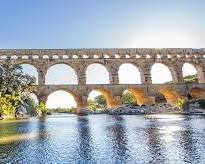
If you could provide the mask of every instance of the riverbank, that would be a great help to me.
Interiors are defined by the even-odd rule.
[[[205,109],[200,108],[198,101],[191,101],[186,105],[185,109],[180,109],[175,106],[171,105],[167,103],[162,103],[149,106],[143,106],[125,105],[120,106],[110,109],[106,109],[99,111],[92,111],[88,109],[83,109],[80,114],[80,115],[99,114],[121,115],[142,115],[161,114],[176,114],[195,115],[205,115]]]
[[[162,114],[175,114],[194,115],[204,115],[205,117],[205,109],[202,109],[200,106],[199,101],[189,101],[188,104],[184,110],[181,110],[175,106],[171,105],[167,103],[162,103],[149,106],[140,106],[128,105],[124,105],[109,109],[101,109],[94,111],[86,108],[81,110],[79,114],[78,112],[78,115],[95,115],[100,114],[119,115],[143,115]],[[27,115],[23,115],[16,118],[12,116],[4,116],[0,117],[0,120],[7,119],[27,119],[31,117],[32,116]],[[67,113],[71,114],[75,114],[77,113],[71,112],[64,112]]]

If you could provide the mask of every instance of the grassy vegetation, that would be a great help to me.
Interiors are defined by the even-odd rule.
[[[184,81],[188,83],[193,83],[198,82],[198,78],[197,75],[189,75],[184,77]]]
[[[58,108],[54,109],[50,109],[51,112],[54,113],[76,113],[76,108]]]

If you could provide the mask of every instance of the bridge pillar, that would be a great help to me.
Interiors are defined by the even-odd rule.
[[[182,83],[185,81],[183,79],[182,66],[181,64],[177,64],[179,65],[175,65],[172,67],[170,69],[172,76],[173,82],[176,83]]]
[[[46,104],[47,98],[47,96],[45,95],[37,95],[37,96],[39,103],[42,102],[45,104]]]
[[[151,68],[149,67],[145,68],[142,70],[141,76],[141,80],[142,84],[152,84],[151,72]]]
[[[197,74],[199,84],[200,83],[205,83],[205,66],[201,66],[203,67],[199,67],[197,70]]]
[[[84,73],[80,73],[82,74],[78,74],[78,84],[83,85],[87,84],[86,83],[86,74]]]
[[[110,84],[119,84],[119,74],[118,76],[119,65],[115,63],[108,63],[109,71],[108,69],[109,73],[109,76]]]
[[[45,82],[46,70],[40,68],[39,70],[38,68],[38,85],[45,85]]]
[[[79,85],[85,85],[86,83],[86,78],[85,67],[81,68],[77,69],[79,68],[75,68],[77,74],[78,82]]]
[[[82,96],[81,97],[79,101],[78,100],[77,111],[75,112],[80,113],[82,109],[86,109],[87,107],[87,102],[88,96],[84,95]]]
[[[119,84],[119,80],[118,73],[113,73],[115,74],[111,74],[110,77],[110,84]]]

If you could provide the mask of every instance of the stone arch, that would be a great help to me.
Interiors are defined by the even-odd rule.
[[[137,65],[132,63],[126,62],[128,63],[122,63],[119,67],[118,72],[119,84],[141,84],[142,82],[142,78],[143,72],[141,68]],[[122,76],[121,78],[121,74],[124,74],[124,79],[125,77],[126,79],[125,75],[126,76],[128,72],[124,72],[126,71],[122,69],[125,69],[125,67],[130,67],[126,69],[130,69],[129,68],[131,69],[131,73],[129,73],[129,77],[130,75],[129,79],[125,80],[124,80]],[[139,78],[138,79],[136,78],[135,77],[135,72],[137,76],[138,75]],[[130,78],[132,75],[134,78]],[[125,70],[128,71],[130,70]]]
[[[174,71],[173,67],[170,66],[170,67],[166,64],[163,62],[156,62],[158,63],[154,63],[151,68],[151,73],[152,83],[155,84],[160,84],[168,82],[171,82],[175,79],[172,77],[176,76],[174,75]],[[163,75],[165,78],[166,76],[166,79],[162,79],[162,74],[159,72],[160,70],[158,67],[157,69],[158,65],[160,68],[161,66],[161,71],[166,71],[167,74]]]
[[[116,101],[111,91],[107,89],[103,88],[95,88],[93,89],[88,93],[90,93],[95,90],[96,91],[97,91],[102,94],[105,98],[107,102],[107,106],[108,108],[112,108],[120,104],[119,103],[118,101],[117,103],[117,99]]]
[[[191,67],[196,70],[196,73],[198,80],[199,83],[204,83],[205,82],[205,78],[203,70],[203,66],[199,65],[201,64],[190,62],[186,62],[183,64],[182,71],[183,72],[184,72],[183,69],[184,65],[186,64],[190,65],[188,66]]]
[[[167,103],[171,104],[175,104],[178,100],[179,99],[181,98],[180,94],[175,90],[169,87],[163,87],[159,89],[158,92],[164,96],[167,102]]]
[[[50,95],[55,92],[58,91],[64,91],[70,94],[71,94],[74,99],[76,103],[76,106],[79,110],[82,106],[83,108],[83,103],[79,95],[73,91],[69,89],[61,87],[59,88],[57,88],[49,91],[46,96],[46,102],[48,99],[49,95]]]
[[[146,95],[146,94],[142,89],[133,87],[130,87],[126,89],[133,94],[136,100],[138,105],[142,106],[143,105],[150,105],[154,104],[154,100],[150,97]]]
[[[73,67],[66,63],[55,63],[51,65],[50,64],[46,71],[45,76],[45,84],[78,84],[78,78],[76,70]],[[64,70],[62,71],[60,71],[56,73],[54,73],[56,71],[59,71],[54,69],[57,69],[54,67],[60,67]],[[70,72],[72,79],[68,79],[69,75]],[[60,78],[56,78],[56,76],[60,76]],[[54,76],[51,74],[55,74],[55,77],[51,77]],[[66,70],[68,74],[65,74]],[[64,79],[62,81],[62,78],[66,78]],[[54,80],[59,80],[55,82]],[[55,71],[54,72],[49,72],[51,71]],[[54,70],[52,70],[53,68]],[[66,75],[68,76],[65,76]]]
[[[85,71],[86,69],[86,84],[110,84],[110,72],[108,68],[103,64],[102,63],[94,62],[96,63],[92,63],[87,65]],[[88,72],[92,70],[91,69],[95,69],[94,70],[93,72]],[[99,79],[93,79],[93,77],[97,77]],[[106,75],[101,75],[101,73],[105,74]],[[98,67],[97,69],[94,67]],[[102,81],[104,82],[101,82]]]
[[[189,97],[192,99],[204,99],[205,97],[205,89],[199,88],[201,87],[194,87],[189,91],[188,96]]]

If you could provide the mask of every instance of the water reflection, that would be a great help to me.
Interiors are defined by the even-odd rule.
[[[200,162],[200,154],[197,153],[197,145],[196,147],[197,140],[193,138],[193,130],[191,125],[190,124],[191,122],[189,118],[188,121],[187,119],[184,125],[184,129],[187,129],[185,130],[180,131],[180,136],[179,143],[183,149],[181,150],[183,155],[182,156],[184,162],[196,163]]]
[[[89,122],[87,116],[79,116],[78,119],[78,141],[79,145],[78,149],[78,153],[80,157],[78,160],[78,163],[89,163],[94,162],[93,158],[92,157],[93,152],[92,151],[92,136],[90,132]]]
[[[151,159],[150,162],[153,163],[160,163],[158,162],[164,163],[165,161],[165,157],[163,153],[163,147],[161,143],[159,131],[158,126],[159,126],[157,121],[155,120],[151,120],[151,122],[146,128],[146,132],[148,140],[149,151]]]
[[[129,156],[127,152],[130,150],[127,147],[127,139],[125,125],[125,121],[122,116],[115,115],[111,116],[111,117],[113,121],[115,123],[107,128],[109,134],[108,134],[111,139],[112,139],[111,142],[113,143],[111,143],[113,151],[112,157],[115,161],[115,163],[127,163],[127,158],[128,160]]]
[[[50,116],[45,119],[34,119],[19,121],[0,122],[0,143],[3,138],[11,138],[6,142],[2,142],[0,145],[0,163],[35,163],[39,164],[44,163],[116,163],[123,163],[205,163],[205,146],[205,118],[199,117],[180,116],[179,118],[169,118],[163,119],[161,118],[149,119],[142,116],[118,116],[102,115],[88,116],[62,115]]]

